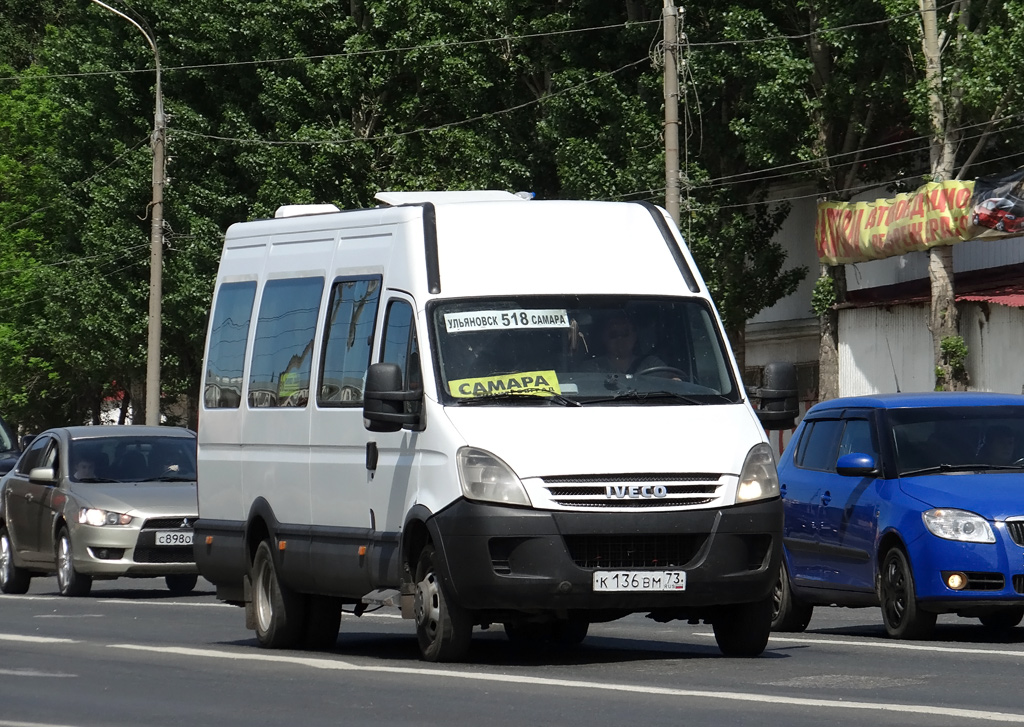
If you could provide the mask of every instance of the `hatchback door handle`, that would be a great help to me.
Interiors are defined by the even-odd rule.
[[[831,500],[831,496],[829,491],[826,491],[821,498],[821,503],[827,506]]]

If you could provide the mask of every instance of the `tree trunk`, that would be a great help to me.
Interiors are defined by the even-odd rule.
[[[839,397],[839,311],[834,305],[818,319],[820,333],[819,348],[818,401],[825,401]],[[836,303],[844,301],[846,296],[845,270],[842,265],[837,266],[821,265],[821,276],[827,276],[832,279]]]

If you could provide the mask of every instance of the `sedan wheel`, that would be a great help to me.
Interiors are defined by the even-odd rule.
[[[82,575],[74,569],[71,540],[67,528],[62,528],[58,536],[57,547],[57,578],[60,595],[71,597],[85,596],[90,592],[92,584],[92,576]]]
[[[917,601],[912,572],[907,557],[900,548],[894,547],[888,551],[883,561],[880,588],[880,598],[884,625],[889,636],[900,639],[918,639],[927,638],[933,630],[937,617],[935,613],[921,611]]]
[[[23,594],[27,592],[30,584],[31,576],[27,570],[17,567],[13,559],[13,546],[6,527],[0,527],[0,591],[7,594]]]

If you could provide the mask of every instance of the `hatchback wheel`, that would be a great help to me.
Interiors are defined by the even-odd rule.
[[[13,558],[13,546],[6,526],[0,526],[0,591],[7,594],[23,594],[27,592],[30,584],[31,576],[28,571],[15,565]]]
[[[91,576],[80,574],[74,568],[70,535],[66,527],[61,529],[58,537],[56,549],[57,569],[57,578],[59,591],[63,596],[74,597],[89,595],[92,584]]]
[[[900,548],[894,547],[887,552],[882,565],[880,588],[881,609],[886,630],[890,637],[901,639],[923,639],[930,635],[936,623],[937,614],[920,610],[916,595],[912,572],[906,555]]]
[[[813,614],[813,606],[805,603],[797,598],[792,592],[789,580],[788,571],[783,563],[780,568],[778,579],[772,595],[773,604],[772,621],[772,630],[783,632],[802,632],[806,629]]]

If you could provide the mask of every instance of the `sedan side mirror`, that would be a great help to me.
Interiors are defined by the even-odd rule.
[[[45,484],[55,484],[57,480],[56,474],[54,469],[49,467],[37,467],[30,470],[29,477],[30,481]]]

